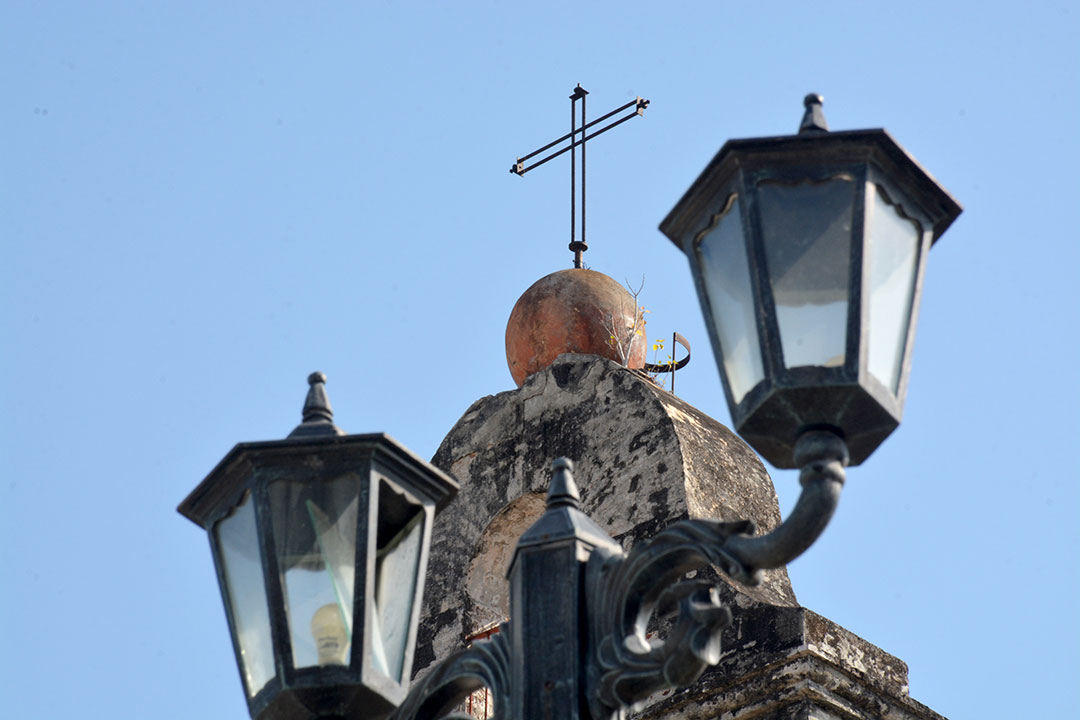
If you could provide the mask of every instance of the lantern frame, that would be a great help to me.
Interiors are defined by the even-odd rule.
[[[360,708],[372,716],[389,714],[408,693],[434,514],[456,494],[457,482],[385,434],[309,436],[278,441],[239,443],[177,509],[208,532],[238,668],[251,716],[260,720],[290,720],[315,716],[346,716]],[[356,477],[359,502],[357,517],[351,651],[348,666],[322,665],[295,668],[287,607],[284,571],[279,567],[270,504],[270,484],[284,480],[292,483],[325,482],[347,476]],[[378,495],[386,485],[404,496],[424,517],[401,674],[397,681],[372,666],[376,536],[379,529]],[[258,546],[273,649],[274,676],[252,694],[247,681],[238,625],[236,598],[232,598],[216,527],[247,499],[254,502]]]
[[[818,96],[807,96],[807,118],[816,111],[817,123],[805,120],[800,135],[728,140],[659,226],[661,231],[688,256],[735,429],[766,459],[779,469],[797,467],[792,454],[799,435],[810,430],[829,429],[846,440],[854,466],[866,459],[899,424],[906,395],[927,252],[962,211],[959,203],[884,129],[826,132]],[[766,257],[759,188],[766,183],[784,184],[819,183],[840,178],[853,182],[844,363],[839,367],[807,366],[790,368],[785,365],[777,312]],[[908,318],[896,387],[888,387],[869,371],[869,263],[865,262],[872,238],[867,189],[874,186],[903,219],[914,220],[920,228]],[[764,376],[740,397],[736,397],[725,364],[722,344],[698,250],[701,241],[728,212],[738,212],[748,265],[756,336]]]

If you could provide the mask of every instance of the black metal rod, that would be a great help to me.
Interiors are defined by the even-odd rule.
[[[780,567],[790,563],[815,542],[828,524],[839,501],[849,457],[846,443],[837,435],[829,431],[808,431],[797,440],[794,452],[796,464],[801,467],[800,476],[802,490],[793,511],[782,523],[768,534],[761,536],[734,535],[726,539],[723,549],[735,557],[751,575],[755,570]]]
[[[673,334],[671,348],[672,352],[671,355],[672,365],[671,374],[672,372],[671,381],[671,393],[675,395],[675,380],[677,368],[674,361],[675,355],[676,342],[678,335],[675,331]]]
[[[580,144],[581,142],[581,248],[575,251],[575,267],[582,268],[582,255],[586,247],[586,143],[586,131],[587,127],[586,120],[586,97],[583,93],[581,97],[582,106],[581,111],[581,117],[582,127]]]
[[[518,159],[519,162],[523,162],[566,140],[576,134],[577,130],[571,132]],[[591,127],[628,108],[637,105],[638,101],[634,100],[602,116],[591,121],[580,130],[583,132],[587,128]]]
[[[520,172],[514,174],[523,175],[527,172],[540,166],[582,144],[584,140],[577,140],[572,144],[567,146],[527,167],[523,168]],[[634,112],[589,135],[587,139],[593,139],[599,135],[637,116],[639,114]],[[568,135],[562,139],[567,139]]]
[[[570,168],[571,172],[570,185],[570,244],[573,245],[575,238],[575,200],[576,194],[575,187],[576,171],[575,167],[576,153],[571,153],[571,157]],[[571,96],[571,131],[568,137],[574,137],[576,132],[575,127],[575,106],[576,100],[574,96]],[[576,256],[575,257],[575,267],[580,268]],[[571,150],[575,145],[571,144]]]

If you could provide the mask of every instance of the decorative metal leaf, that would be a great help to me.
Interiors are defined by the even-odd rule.
[[[713,583],[681,579],[688,572],[712,565],[741,582],[752,582],[756,578],[722,547],[729,536],[755,532],[750,521],[727,523],[703,520],[690,520],[677,523],[648,541],[634,546],[629,554],[598,548],[591,553],[586,572],[590,627],[590,656],[587,668],[587,689],[593,720],[618,717],[653,694],[669,688],[682,687],[695,681],[703,671],[720,660],[720,633],[731,621],[731,612],[719,602]],[[665,642],[650,641],[646,636],[647,621],[659,610],[678,604],[678,618]]]

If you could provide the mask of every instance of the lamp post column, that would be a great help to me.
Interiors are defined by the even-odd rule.
[[[519,540],[509,571],[511,620],[508,624],[511,663],[510,676],[510,716],[518,720],[586,720],[591,717],[586,702],[585,686],[589,622],[586,601],[586,562],[598,545],[619,553],[622,549],[600,527],[580,510],[580,499],[568,459],[559,459],[555,463],[546,512]]]

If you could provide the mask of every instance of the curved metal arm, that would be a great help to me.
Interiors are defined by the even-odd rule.
[[[418,684],[412,688],[405,700],[391,716],[389,720],[461,720],[462,714],[450,712],[473,692],[486,686],[491,691],[494,708],[491,718],[498,720],[507,717],[510,687],[509,670],[509,648],[506,641],[508,624],[503,622],[500,632],[450,656],[438,665]]]
[[[799,556],[814,543],[828,524],[837,506],[845,478],[844,468],[849,460],[846,442],[833,432],[822,430],[804,433],[797,441],[794,452],[796,464],[801,467],[800,482],[803,488],[795,507],[787,519],[771,532],[763,536],[733,535],[724,542],[724,549],[743,566],[743,577],[735,577],[744,583],[755,584],[760,581],[760,570],[784,566]]]

